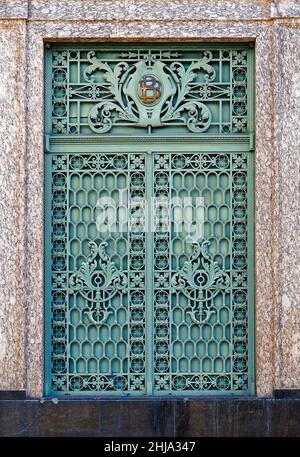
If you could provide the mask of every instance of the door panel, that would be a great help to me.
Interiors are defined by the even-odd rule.
[[[116,392],[132,390],[145,391],[145,302],[144,298],[145,282],[145,245],[144,210],[140,203],[144,204],[145,194],[145,154],[85,154],[77,155],[71,154],[52,157],[52,304],[52,364],[54,376],[53,381],[55,387],[60,387],[62,379],[69,391]],[[129,202],[137,202],[134,208]]]
[[[165,195],[172,205],[167,213],[169,230],[164,233],[154,233],[154,307],[155,347],[154,351],[155,367],[155,391],[192,392],[219,390],[247,389],[248,344],[247,266],[248,224],[249,205],[247,197],[249,158],[246,154],[214,153],[173,153],[154,155],[154,196]]]
[[[82,393],[94,392],[113,393],[129,392],[137,394],[149,393],[219,391],[248,389],[248,325],[249,313],[248,300],[249,274],[247,270],[248,238],[251,209],[247,193],[251,180],[251,155],[243,153],[158,153],[149,154],[139,153],[73,154],[51,156],[52,171],[51,184],[52,199],[51,242],[52,285],[51,289],[52,381],[55,390]]]

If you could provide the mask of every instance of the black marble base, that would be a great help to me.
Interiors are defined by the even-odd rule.
[[[26,391],[24,390],[4,390],[6,391],[0,390],[0,401],[3,400],[25,400],[26,398]]]
[[[296,398],[300,399],[300,388],[282,388],[280,389],[274,389],[274,397],[277,398]]]
[[[250,397],[241,399],[234,398],[170,399],[113,399],[53,400],[49,399],[5,400],[0,400],[0,436],[51,437],[67,436],[138,437],[260,437],[268,436],[287,437],[300,436],[300,399],[283,399]]]

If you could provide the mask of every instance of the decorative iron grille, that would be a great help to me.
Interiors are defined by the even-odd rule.
[[[253,123],[249,90],[252,50],[244,46],[218,48],[188,47],[185,51],[157,47],[108,49],[101,46],[74,48],[55,46],[47,50],[46,83],[51,80],[52,90],[46,89],[46,132],[51,140],[46,155],[46,239],[45,291],[46,309],[46,393],[51,395],[128,394],[243,394],[253,392],[253,160],[247,133]],[[194,137],[186,142],[183,130]],[[129,137],[133,131],[140,139]],[[162,130],[171,136],[161,137]]]
[[[57,49],[51,53],[52,69],[51,75],[52,95],[51,99],[52,107],[50,131],[54,134],[64,135],[69,134],[76,135],[137,133],[137,127],[141,134],[154,134],[161,132],[177,135],[181,133],[210,133],[214,134],[243,133],[249,132],[248,71],[251,56],[248,49],[241,48],[233,49],[203,48],[182,50],[174,49],[144,49],[126,48],[117,50],[91,47],[81,49]]]

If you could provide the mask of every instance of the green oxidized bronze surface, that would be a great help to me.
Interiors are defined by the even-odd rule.
[[[52,134],[102,134],[106,133],[119,134],[133,133],[135,128],[143,129],[148,134],[157,128],[174,135],[178,127],[188,134],[205,132],[223,134],[234,133],[247,133],[249,122],[247,74],[249,62],[248,51],[244,49],[231,49],[203,48],[192,52],[181,47],[181,51],[152,49],[131,49],[127,52],[115,50],[109,52],[100,48],[87,47],[86,49],[63,49],[52,51]]]
[[[46,147],[45,227],[46,395],[198,395],[253,394],[253,161],[249,134],[253,126],[252,105],[252,51],[245,45],[218,45],[176,46],[112,46],[92,45],[55,45],[46,51]],[[193,238],[187,227],[201,221],[201,228]],[[187,199],[188,208],[181,211],[176,202]]]

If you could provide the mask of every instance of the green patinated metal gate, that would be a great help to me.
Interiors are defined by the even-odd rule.
[[[45,334],[45,394],[50,395],[90,395],[243,394],[254,393],[253,346],[254,302],[253,251],[253,49],[247,45],[152,45],[55,45],[46,46],[45,117],[45,296],[46,317]]]

